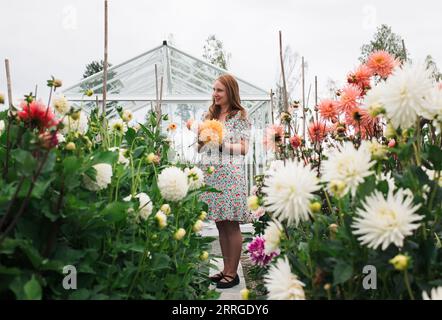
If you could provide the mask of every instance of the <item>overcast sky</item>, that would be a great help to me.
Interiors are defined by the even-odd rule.
[[[423,60],[427,54],[431,54],[437,63],[442,64],[442,0],[401,1],[373,0],[368,1],[356,0],[274,0],[270,1],[254,0],[159,0],[155,1],[139,0],[109,0],[109,52],[109,61],[116,65],[161,44],[168,34],[174,34],[176,47],[201,58],[204,41],[211,33],[223,41],[228,52],[232,54],[230,69],[232,73],[266,90],[273,87],[279,71],[278,31],[282,30],[284,44],[288,44],[308,61],[307,85],[313,81],[315,74],[319,79],[319,87],[324,88],[327,77],[343,82],[348,71],[357,65],[361,46],[371,39],[378,25],[385,23],[405,39],[407,47],[414,61]],[[34,90],[35,85],[39,84],[39,93],[47,95],[46,81],[52,74],[63,80],[65,89],[81,79],[86,63],[103,58],[103,0],[0,0],[1,15],[0,22],[0,92],[6,92],[5,70],[3,60],[6,56],[11,60],[14,97],[19,97]]]

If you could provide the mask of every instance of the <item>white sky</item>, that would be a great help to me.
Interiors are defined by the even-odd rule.
[[[394,31],[403,37],[414,61],[421,61],[430,53],[442,67],[442,2],[436,0],[404,1],[358,0],[276,0],[270,1],[254,0],[159,0],[155,1],[129,0],[109,0],[110,30],[109,57],[110,63],[117,64],[159,45],[172,32],[177,48],[201,58],[204,41],[210,34],[214,34],[225,43],[225,47],[232,55],[230,72],[266,90],[273,87],[279,71],[279,60],[278,31],[282,30],[284,44],[288,44],[308,61],[307,87],[313,81],[316,74],[319,79],[319,87],[323,89],[328,77],[343,82],[348,71],[357,65],[361,46],[372,38],[377,26],[383,23],[390,25]],[[81,79],[86,63],[103,58],[103,0],[0,0],[0,59],[0,92],[6,92],[4,57],[11,60],[14,97],[19,97],[34,90],[35,85],[39,84],[39,96],[47,96],[46,80],[52,75],[63,80],[65,89]]]

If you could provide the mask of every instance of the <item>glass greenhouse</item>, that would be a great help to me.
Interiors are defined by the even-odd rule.
[[[135,121],[142,122],[145,115],[155,104],[159,89],[156,83],[155,68],[157,68],[158,79],[163,78],[162,97],[162,114],[169,114],[169,122],[163,123],[164,131],[171,122],[176,123],[177,129],[174,133],[170,133],[177,156],[181,161],[190,162],[198,161],[198,155],[192,146],[195,141],[194,133],[188,130],[185,125],[186,121],[191,118],[199,120],[210,105],[213,83],[218,76],[229,72],[188,54],[169,45],[164,41],[162,45],[118,65],[113,66],[108,70],[107,99],[108,116],[112,117],[116,115],[114,106],[118,105],[133,112]],[[237,77],[243,106],[248,110],[249,117],[252,123],[252,129],[248,161],[249,186],[254,181],[250,178],[255,174],[262,173],[266,160],[266,153],[262,144],[262,140],[264,129],[271,120],[270,97],[269,93]],[[64,95],[75,105],[88,112],[96,106],[96,100],[102,100],[102,71],[65,90]],[[92,97],[83,96],[86,89],[92,89],[96,96]]]

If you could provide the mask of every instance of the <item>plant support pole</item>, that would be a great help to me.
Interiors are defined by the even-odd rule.
[[[105,37],[104,46],[104,58],[103,79],[103,94],[102,109],[102,113],[104,117],[106,114],[106,109],[107,89],[108,67],[108,0],[105,0],[105,18],[104,39]]]

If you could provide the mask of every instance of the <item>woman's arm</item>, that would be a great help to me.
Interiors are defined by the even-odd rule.
[[[248,151],[249,145],[249,144],[248,140],[242,139],[241,139],[240,143],[234,143],[224,142],[222,146],[222,149],[223,153],[228,153],[234,155],[246,155]]]

